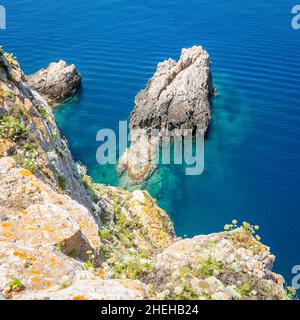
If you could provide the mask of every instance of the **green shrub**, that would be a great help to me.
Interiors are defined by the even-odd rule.
[[[22,124],[20,119],[9,116],[0,116],[0,137],[3,138],[9,139],[14,141],[18,141],[24,138],[25,138],[27,131],[26,127]]]
[[[13,157],[18,164],[23,168],[28,170],[32,173],[34,174],[39,171],[42,167],[37,161],[35,158],[31,158],[29,154],[29,156],[25,156],[24,154],[16,154],[18,155],[14,155]]]
[[[242,297],[248,296],[251,290],[251,287],[249,283],[247,282],[245,282],[241,287],[240,289],[239,287],[239,292]]]
[[[286,289],[286,293],[288,298],[291,300],[295,300],[296,298],[297,292],[295,288],[291,286],[288,286]]]
[[[137,256],[131,256],[128,261],[121,263],[123,262],[118,262],[112,265],[112,268],[114,273],[114,277],[119,278],[120,278],[125,275],[128,279],[140,279],[144,276],[148,274],[152,271],[153,267],[150,263],[143,264],[140,262],[140,258],[137,254]]]
[[[57,243],[56,242],[55,246],[57,250],[62,251],[63,245],[63,243],[61,242]]]
[[[221,270],[223,265],[220,263],[216,262],[216,260],[210,257],[209,259],[201,263],[200,264],[200,265],[196,271],[196,274],[199,276],[204,276],[206,279],[214,274],[214,271],[218,271]]]
[[[19,279],[15,278],[11,280],[8,284],[9,287],[10,285],[11,290],[17,292],[22,291],[20,290],[24,289],[24,286]]]
[[[108,229],[110,228],[105,226],[100,229],[99,234],[100,238],[105,241],[109,241],[113,239],[113,237],[112,230]]]
[[[6,90],[5,92],[4,90],[4,95],[5,97],[12,98],[13,96],[12,92],[8,90]]]
[[[104,225],[108,224],[110,221],[111,213],[109,211],[105,211],[105,210],[101,212],[100,217],[101,221],[103,224]]]
[[[32,173],[36,173],[38,171],[42,168],[42,166],[39,162],[39,155],[37,151],[37,144],[29,141],[25,141],[24,143],[19,146],[19,150],[18,153],[13,156],[16,162],[22,167],[32,172]]]
[[[89,251],[85,252],[87,253],[89,258],[88,257],[88,261],[84,264],[84,268],[87,270],[95,269],[94,268],[94,261],[95,257],[90,249]]]
[[[56,132],[52,131],[51,133],[51,137],[55,140],[57,139],[58,135]]]
[[[45,110],[46,109],[41,108],[43,107],[37,106],[36,108],[37,110],[44,120],[47,120],[47,114]]]
[[[13,53],[9,53],[5,52],[4,54],[6,58],[8,63],[10,66],[14,66],[16,63],[16,57],[14,57]]]
[[[255,254],[259,253],[262,248],[261,244],[260,243],[261,238],[256,232],[261,228],[257,225],[252,225],[248,222],[244,221],[241,226],[238,226],[238,224],[237,220],[232,220],[232,224],[226,224],[223,229],[227,232],[226,237],[227,239],[231,240],[236,247],[242,247],[250,250]]]
[[[63,175],[59,175],[58,178],[58,182],[59,186],[62,190],[66,190],[66,181],[64,176]]]

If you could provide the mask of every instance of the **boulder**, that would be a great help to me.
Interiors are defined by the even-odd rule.
[[[53,106],[62,102],[70,98],[75,95],[79,88],[81,83],[81,75],[77,70],[74,64],[68,66],[66,62],[62,60],[58,62],[50,63],[48,67],[40,70],[32,75],[26,76],[26,81],[29,88],[37,92],[45,98],[49,104]]]
[[[157,69],[153,76],[148,83],[146,88],[138,93],[135,99],[135,106],[130,118],[130,129],[156,129],[161,130],[165,129],[170,130],[177,129],[178,133],[184,133],[184,129],[198,129],[205,133],[211,116],[209,99],[213,92],[212,80],[209,54],[201,47],[195,46],[188,49],[183,49],[180,57],[178,61],[170,59],[158,64]]]

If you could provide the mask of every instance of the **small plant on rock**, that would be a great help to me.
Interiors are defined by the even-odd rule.
[[[9,139],[15,142],[16,142],[24,138],[27,132],[26,127],[22,124],[20,119],[9,116],[0,116],[0,137],[3,138]]]
[[[113,229],[112,231],[109,227],[105,226],[101,228],[99,232],[99,237],[100,235],[101,240],[106,241],[111,241],[113,238]]]
[[[59,175],[58,178],[58,182],[59,186],[62,190],[66,190],[66,181],[64,176],[63,175]]]
[[[87,253],[89,258],[88,257],[88,261],[84,264],[84,268],[87,270],[91,270],[94,269],[94,261],[95,257],[92,252],[93,251],[89,250],[85,253]]]
[[[288,298],[291,300],[295,300],[296,298],[296,296],[297,292],[295,288],[291,286],[288,286],[286,289],[286,293]]]
[[[14,66],[16,64],[16,60],[17,60],[15,56],[14,57],[13,53],[9,53],[5,52],[4,54],[6,58],[8,63],[10,66]]]
[[[262,239],[261,238],[256,232],[260,229],[258,225],[252,225],[248,222],[244,221],[241,226],[238,226],[238,222],[234,219],[231,224],[226,224],[223,229],[227,232],[226,237],[226,238],[230,240],[238,247],[243,247],[250,250],[255,254],[259,253],[259,252],[262,248],[261,244],[258,242]]]
[[[5,92],[4,90],[4,95],[5,97],[12,98],[13,96],[12,92],[8,90],[6,90]]]
[[[196,270],[197,275],[202,276],[203,276],[206,278],[207,278],[213,275],[216,271],[220,271],[221,270],[223,265],[220,263],[216,262],[216,260],[210,257],[205,261],[201,263],[197,271]]]
[[[44,120],[47,120],[47,114],[45,110],[46,109],[41,108],[43,107],[37,106],[36,108],[39,114],[41,115]]]
[[[7,285],[11,288],[12,291],[17,292],[18,292],[24,289],[24,286],[20,280],[16,278],[12,279]]]

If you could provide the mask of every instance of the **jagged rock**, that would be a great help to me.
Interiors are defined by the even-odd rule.
[[[68,66],[66,62],[62,60],[58,62],[50,63],[48,67],[40,70],[34,74],[26,77],[26,81],[29,88],[36,91],[44,97],[50,105],[54,105],[59,103],[70,98],[75,95],[78,90],[80,86],[81,80],[81,75],[73,64]]]
[[[147,286],[139,281],[125,280],[107,280],[104,272],[97,274],[84,268],[84,262],[89,260],[91,255],[86,252],[93,252],[93,262],[95,266],[101,262],[99,253],[100,241],[98,227],[89,211],[67,196],[58,194],[33,175],[27,170],[20,168],[16,168],[16,164],[12,158],[0,158],[0,206],[1,210],[0,233],[0,290],[4,299],[69,299],[73,300],[96,299],[143,299],[147,294]],[[18,290],[12,290],[10,283],[15,278],[22,287]]]
[[[130,118],[130,129],[157,129],[159,130],[166,129],[170,130],[177,129],[178,132],[183,134],[185,129],[195,130],[196,128],[205,132],[209,123],[210,117],[210,104],[209,99],[213,91],[209,54],[201,47],[195,46],[188,49],[183,49],[180,58],[177,62],[171,59],[159,63],[156,71],[148,83],[146,89],[142,90],[135,98],[135,106]]]
[[[213,89],[209,55],[202,47],[195,46],[188,49],[183,49],[180,58],[177,62],[171,59],[159,63],[156,71],[148,83],[146,88],[139,93],[135,99],[135,106],[130,118],[130,127],[132,139],[131,145],[119,160],[118,172],[122,174],[126,174],[133,183],[140,183],[149,177],[156,167],[155,161],[150,161],[156,157],[157,146],[159,142],[158,138],[167,135],[171,130],[176,135],[185,135],[194,133],[196,129],[200,134],[204,135],[207,129],[211,115],[210,106],[210,98],[213,93]],[[159,131],[153,134],[153,130]]]
[[[272,265],[265,262],[270,260],[274,261],[274,257],[269,253],[269,248],[249,236],[248,241],[242,243],[235,241],[237,232],[243,238],[245,230],[241,229],[232,232],[207,235],[203,236],[197,236],[191,239],[180,240],[175,242],[155,258],[154,268],[150,277],[150,282],[156,284],[156,292],[160,292],[163,298],[182,298],[189,299],[193,297],[217,300],[242,299],[287,299],[286,293],[283,286],[284,279],[271,271]],[[178,288],[190,287],[193,294],[180,290],[180,294],[176,294]],[[164,296],[164,291],[167,286],[169,291],[168,297]],[[232,266],[235,262],[239,266],[238,270]],[[249,268],[249,264],[255,266],[256,270]],[[230,254],[232,258],[229,264],[227,259]],[[252,292],[256,292],[255,296]]]
[[[12,156],[17,160],[17,164],[27,168],[40,178],[47,182],[53,189],[67,193],[73,198],[85,206],[89,209],[93,209],[93,205],[91,200],[88,196],[76,169],[76,165],[69,150],[66,142],[61,135],[54,118],[51,107],[40,94],[33,90],[29,89],[25,81],[25,77],[16,60],[10,55],[0,52],[0,86],[0,116],[6,116],[8,121],[6,125],[0,121],[0,137],[1,141],[0,156]],[[58,63],[56,67],[50,67],[50,79],[56,79],[54,73],[55,68],[62,68],[65,63]],[[19,126],[22,130],[22,136],[18,135],[14,132]],[[68,70],[74,70],[68,66],[66,69],[60,69],[68,75]],[[41,74],[46,74],[49,72],[45,70]],[[43,88],[47,90],[46,84]],[[27,148],[23,148],[26,144]]]
[[[66,195],[58,194],[33,175],[32,173],[25,169],[17,168],[15,161],[11,158],[0,158],[0,204],[1,208],[6,208],[8,213],[4,216],[4,212],[2,209],[2,221],[4,217],[5,223],[0,231],[0,240],[10,241],[22,246],[41,245],[54,245],[60,243],[62,244],[62,250],[68,252],[74,249],[81,258],[87,259],[86,250],[92,250],[96,252],[100,248],[99,230],[91,213],[84,207]]]

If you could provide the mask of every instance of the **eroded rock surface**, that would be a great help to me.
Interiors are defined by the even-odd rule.
[[[269,253],[269,248],[254,239],[245,229],[241,228],[234,231],[195,237],[191,239],[186,239],[177,241],[156,257],[151,277],[159,297],[173,299],[180,298],[190,299],[194,298],[198,299],[231,300],[248,299],[252,300],[260,299],[264,300],[275,299],[287,299],[286,293],[283,286],[284,279],[271,271],[275,257]]]
[[[118,169],[119,173],[124,174],[134,183],[139,183],[148,178],[151,173],[155,170],[156,166],[151,160],[156,156],[156,147],[159,142],[159,138],[166,135],[171,131],[176,135],[181,135],[185,136],[193,133],[197,130],[200,134],[204,135],[207,129],[211,115],[210,104],[210,98],[213,93],[213,89],[209,54],[201,47],[195,46],[188,49],[183,49],[180,57],[178,61],[170,59],[158,64],[157,69],[145,88],[135,97],[135,106],[130,118],[130,128],[132,139],[131,147],[126,151],[120,159]],[[153,135],[153,130],[159,131]]]
[[[66,61],[61,60],[58,62],[50,63],[48,67],[40,70],[34,74],[26,77],[26,81],[29,88],[36,91],[44,97],[50,105],[55,105],[61,102],[70,98],[75,95],[79,88],[81,83],[81,76],[74,65],[67,65]]]
[[[208,53],[201,47],[194,46],[188,49],[183,49],[180,57],[178,61],[170,59],[158,64],[157,69],[153,76],[148,83],[146,89],[142,90],[135,98],[135,106],[130,118],[130,129],[157,129],[161,130],[165,128],[169,130],[177,129],[178,133],[184,134],[185,129],[195,130],[196,128],[205,132],[209,123],[210,117],[210,106],[209,99],[213,91],[210,66],[210,61]]]
[[[88,208],[92,208],[92,204],[81,181],[77,172],[76,165],[73,160],[66,141],[61,134],[55,121],[51,108],[47,102],[40,94],[33,90],[29,89],[25,80],[25,76],[15,58],[11,55],[0,52],[0,140],[1,138],[0,156],[10,156],[14,158],[17,164],[30,171],[49,184],[53,189],[62,191],[69,194],[73,198]]]

